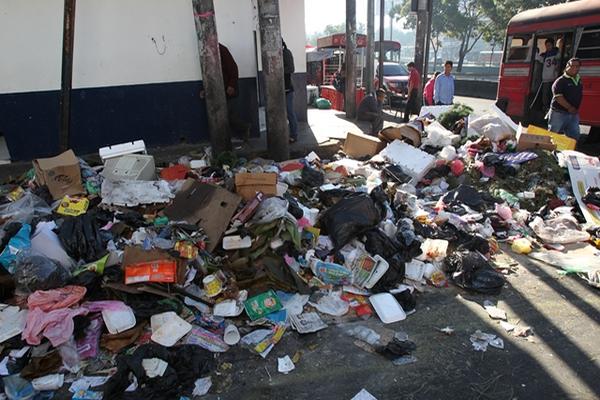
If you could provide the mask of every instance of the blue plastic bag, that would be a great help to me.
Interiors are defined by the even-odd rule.
[[[6,268],[10,274],[14,273],[15,261],[18,254],[24,250],[28,250],[31,246],[31,242],[30,238],[31,234],[31,226],[28,224],[23,224],[21,228],[17,233],[17,234],[10,239],[7,245],[0,255],[0,264]]]

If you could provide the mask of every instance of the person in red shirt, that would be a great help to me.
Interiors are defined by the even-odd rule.
[[[425,84],[423,96],[423,100],[425,105],[430,106],[434,105],[434,101],[433,99],[434,93],[435,81],[437,77],[440,73],[439,71],[436,71],[431,79]]]
[[[407,65],[409,70],[408,91],[408,96],[405,109],[404,116],[404,123],[408,122],[411,114],[418,114],[420,106],[419,101],[419,92],[421,84],[420,73],[415,67],[415,63],[411,61]]]

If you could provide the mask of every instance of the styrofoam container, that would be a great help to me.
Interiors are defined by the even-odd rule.
[[[406,314],[396,299],[389,293],[380,293],[370,297],[369,300],[381,321],[386,324],[397,322],[406,319]]]
[[[154,330],[151,336],[151,340],[166,347],[170,347],[174,345],[184,336],[191,331],[192,325],[175,314],[175,315],[170,318],[155,331]]]
[[[112,310],[107,308],[102,311],[102,316],[108,331],[112,334],[116,334],[127,330],[133,328],[136,324],[136,319],[132,309],[128,306],[124,305],[122,309],[116,310]]]
[[[252,241],[250,236],[246,236],[242,238],[239,234],[234,236],[230,236],[224,237],[222,245],[224,250],[228,250],[241,249],[250,248],[252,245]]]
[[[108,159],[125,155],[130,154],[139,153],[146,154],[146,148],[145,144],[143,140],[139,140],[135,141],[129,142],[108,146],[99,149],[99,154],[103,162]]]

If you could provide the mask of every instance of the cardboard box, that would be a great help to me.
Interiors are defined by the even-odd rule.
[[[182,188],[173,201],[173,203],[164,210],[164,214],[172,221],[185,221],[191,224],[196,224],[202,228],[208,237],[207,249],[210,253],[214,250],[228,226],[238,206],[241,201],[241,197],[217,186],[198,182],[192,179],[187,179]]]
[[[178,260],[170,255],[166,251],[158,249],[145,250],[141,247],[137,246],[127,246],[124,251],[122,264],[125,271],[125,283],[128,284],[148,282],[174,282],[181,283],[185,282],[185,274],[186,270],[184,262]]]
[[[344,146],[344,151],[349,157],[356,158],[361,158],[369,156],[373,156],[380,152],[384,147],[385,145],[379,138],[363,134],[348,132]]]
[[[54,200],[62,199],[66,195],[75,195],[85,193],[82,184],[80,166],[77,158],[72,150],[69,150],[55,157],[34,160],[33,164],[36,177],[36,182],[40,185],[46,185],[48,188]]]
[[[546,136],[527,133],[519,123],[517,130],[517,143],[516,150],[520,151],[538,149],[542,149],[552,151],[556,150],[556,145],[550,136]]]
[[[258,192],[262,192],[267,197],[273,196],[277,195],[277,174],[273,173],[239,173],[235,175],[236,193],[240,195],[245,201],[252,201]]]
[[[549,136],[556,145],[557,150],[561,151],[568,150],[575,150],[577,141],[563,134],[555,133],[539,127],[530,124],[527,128],[527,133],[536,135]]]

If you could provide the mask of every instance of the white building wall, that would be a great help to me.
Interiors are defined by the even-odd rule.
[[[7,93],[56,90],[60,88],[62,50],[63,0],[0,0],[0,37],[2,41],[1,47],[0,74],[0,93]]]
[[[200,80],[201,74],[191,0],[78,0],[76,11],[73,82],[73,88],[84,88]],[[3,41],[2,60],[0,64],[0,93],[60,90],[62,45],[63,0],[0,0],[0,37],[9,39]],[[254,43],[255,32],[259,32],[256,0],[214,0],[219,40],[229,48],[239,66],[240,77],[255,77],[257,61],[261,64]],[[294,55],[296,72],[306,72],[305,53],[304,0],[280,0],[282,34]]]

